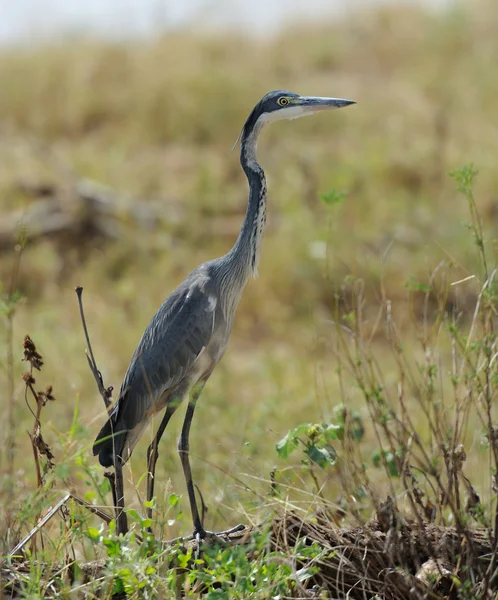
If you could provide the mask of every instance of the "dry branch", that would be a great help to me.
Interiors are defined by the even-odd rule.
[[[113,388],[112,386],[106,387],[104,383],[101,371],[98,368],[93,352],[86,323],[82,299],[83,287],[79,286],[75,290],[77,295],[81,319],[88,348],[86,355],[89,367],[93,375],[107,411],[110,416],[112,400],[111,399]],[[111,486],[116,516],[117,533],[125,534],[128,530],[127,516],[125,511],[124,496],[124,482],[121,463],[119,459],[115,463],[115,473],[106,472],[104,475],[108,480]]]
[[[22,540],[9,552],[9,556],[13,557],[19,554],[27,543],[45,526],[66,503],[71,499],[98,516],[108,524],[112,521],[112,517],[105,512],[74,495],[68,492],[55,506],[50,509],[44,517],[40,519],[26,537]]]

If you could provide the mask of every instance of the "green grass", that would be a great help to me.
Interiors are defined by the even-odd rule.
[[[349,97],[359,104],[346,110],[274,126],[264,133],[259,152],[269,183],[269,219],[258,279],[249,283],[239,308],[228,352],[203,391],[191,432],[194,475],[209,509],[207,523],[209,529],[267,517],[286,497],[306,513],[316,508],[316,486],[302,452],[279,458],[275,444],[300,423],[333,423],[335,407],[343,402],[359,411],[366,430],[359,447],[379,495],[390,486],[383,470],[372,468],[372,453],[379,450],[373,422],[377,418],[360,387],[355,369],[340,377],[347,355],[334,321],[355,330],[361,289],[361,330],[393,403],[400,380],[399,361],[386,334],[385,306],[390,301],[407,362],[418,367],[439,360],[440,388],[452,416],[450,365],[456,337],[433,325],[458,313],[462,335],[468,331],[484,280],[482,258],[465,224],[469,219],[467,202],[448,175],[449,170],[472,161],[480,170],[473,187],[491,269],[495,262],[497,172],[495,167],[498,79],[491,74],[498,61],[498,17],[492,2],[480,1],[471,7],[453,7],[434,14],[407,7],[370,10],[334,25],[294,29],[268,41],[180,33],[126,45],[89,40],[55,42],[49,46],[3,50],[0,56],[0,212],[28,207],[31,201],[17,188],[20,181],[65,184],[73,178],[91,178],[160,207],[161,223],[152,231],[139,230],[123,216],[117,242],[89,245],[78,257],[67,241],[51,240],[24,249],[17,276],[15,250],[0,257],[0,284],[8,305],[12,279],[23,298],[3,315],[1,408],[7,413],[10,380],[14,384],[15,460],[9,476],[8,449],[1,451],[1,536],[23,536],[36,517],[36,482],[29,436],[34,420],[23,399],[21,343],[28,332],[46,359],[37,386],[53,385],[56,399],[42,410],[43,435],[55,454],[54,487],[42,495],[47,506],[67,488],[95,503],[111,502],[98,496],[103,474],[91,455],[91,444],[104,419],[104,409],[87,366],[74,286],[82,285],[94,351],[107,383],[118,388],[139,337],[163,299],[197,264],[225,252],[233,243],[245,210],[248,189],[232,145],[252,105],[270,89],[287,88],[300,93]],[[164,539],[191,531],[186,501],[179,510],[167,504],[170,492],[186,495],[175,443],[182,419],[176,416],[162,442],[158,467],[158,532]],[[478,414],[471,414],[464,440],[469,472],[483,499],[492,497]],[[125,472],[129,507],[142,511],[146,448],[153,435],[150,427]],[[317,473],[326,499],[344,505],[345,476],[353,461]],[[431,441],[429,422],[417,404],[417,387],[407,388],[406,402],[416,428]],[[426,305],[424,291],[441,260],[441,266]],[[272,497],[271,475],[274,469],[282,498]],[[76,512],[85,524],[98,527],[98,519]],[[59,535],[56,521],[47,528],[47,538]],[[8,424],[2,421],[2,439],[8,439]],[[478,278],[448,286],[473,274]],[[341,202],[329,202],[344,192]]]

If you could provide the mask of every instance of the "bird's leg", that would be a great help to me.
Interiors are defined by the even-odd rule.
[[[184,473],[191,510],[194,528],[194,537],[204,538],[206,534],[201,521],[197,505],[189,458],[189,434],[196,403],[200,395],[205,382],[199,382],[192,391],[187,409],[186,414],[178,444],[178,449]]]
[[[125,534],[128,530],[127,516],[125,511],[124,494],[123,467],[120,457],[116,457],[115,466],[115,486],[114,490],[115,494],[116,528],[118,534]]]
[[[169,421],[179,404],[179,400],[173,399],[175,400],[168,404],[165,414],[158,429],[154,438],[147,451],[147,464],[148,468],[147,479],[147,500],[150,504],[154,495],[155,473],[155,469],[158,456],[158,445]],[[150,520],[152,517],[152,508],[149,503],[147,510],[147,516]]]
[[[225,541],[217,536],[221,535],[227,535],[244,530],[245,526],[240,524],[225,531],[215,533],[206,531],[200,518],[196,500],[189,458],[189,434],[196,403],[206,382],[204,381],[198,383],[192,391],[180,437],[178,443],[178,449],[185,477],[190,504],[194,528],[193,538],[197,540],[198,543],[207,536],[214,538],[221,542]]]

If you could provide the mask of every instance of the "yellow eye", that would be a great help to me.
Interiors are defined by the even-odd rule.
[[[289,103],[289,99],[286,97],[280,97],[277,101],[278,105],[279,105],[283,107],[288,105]]]

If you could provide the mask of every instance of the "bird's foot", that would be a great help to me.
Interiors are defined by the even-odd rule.
[[[249,529],[246,525],[240,524],[236,526],[220,532],[213,532],[207,531],[200,527],[195,529],[192,535],[188,537],[180,537],[170,540],[165,543],[169,546],[175,543],[182,543],[195,541],[194,550],[195,548],[195,558],[200,558],[202,546],[204,542],[208,544],[212,543],[215,544],[226,545],[237,540],[245,531],[249,531]],[[238,532],[240,536],[229,537]]]
[[[247,527],[243,524],[240,524],[224,531],[216,532],[205,531],[204,529],[194,530],[193,537],[197,542],[199,546],[204,540],[225,543],[228,541],[227,539],[230,535],[235,533],[244,531]]]
[[[220,536],[228,536],[234,533],[241,532],[245,530],[247,526],[243,524],[239,524],[231,528],[217,533],[216,535]]]
[[[240,524],[236,526],[220,532],[211,532],[203,529],[199,530],[194,530],[193,539],[196,541],[197,547],[195,551],[195,555],[196,559],[201,558],[201,548],[204,542],[217,544],[226,545],[230,543],[230,535],[237,532],[241,532],[245,530],[247,526]]]

